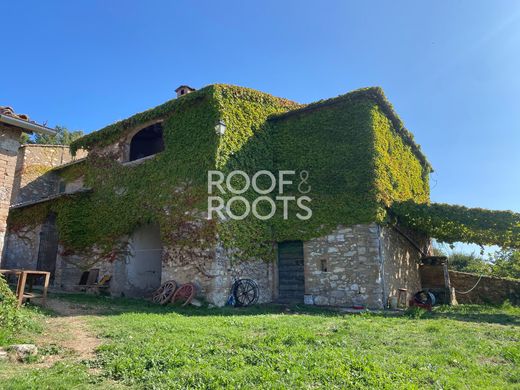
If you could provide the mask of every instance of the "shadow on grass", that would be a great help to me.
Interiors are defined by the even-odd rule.
[[[69,314],[57,313],[48,309],[43,309],[43,311],[55,316],[70,316],[96,314],[101,316],[118,315],[125,313],[176,314],[187,316],[251,316],[273,314],[279,314],[294,315],[298,314],[317,315],[329,317],[343,316],[346,314],[333,308],[328,308],[305,305],[295,305],[265,304],[242,308],[228,306],[220,308],[197,307],[191,306],[187,307],[173,306],[175,305],[160,306],[144,299],[122,298],[114,298],[106,296],[100,296],[77,293],[53,293],[48,295],[50,299],[56,298],[77,308]],[[432,313],[419,309],[398,313],[390,311],[372,312],[361,313],[361,315],[391,318],[396,317],[412,320],[439,320],[446,319],[467,322],[520,326],[520,308],[508,306],[459,305],[461,306],[443,306],[435,307]]]
[[[335,309],[315,307],[303,305],[261,304],[255,305],[248,307],[233,307],[229,306],[208,308],[207,306],[200,307],[190,306],[184,307],[170,304],[163,306],[157,305],[146,299],[124,298],[115,298],[107,296],[100,296],[77,293],[50,293],[49,299],[56,299],[69,303],[73,309],[70,316],[94,314],[102,316],[109,315],[119,315],[125,313],[137,313],[166,314],[173,313],[186,316],[250,316],[272,314],[308,314],[328,316],[336,316],[343,315]],[[42,311],[54,316],[68,316],[68,314],[58,313],[51,308],[42,308]]]
[[[496,306],[464,305],[459,306],[441,306],[435,310],[433,314],[434,318],[443,318],[467,322],[486,323],[508,325],[520,326],[520,308],[507,305],[503,306]]]

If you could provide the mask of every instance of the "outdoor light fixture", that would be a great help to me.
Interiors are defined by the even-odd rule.
[[[225,123],[221,120],[219,120],[219,121],[215,127],[216,134],[220,136],[224,135],[225,131],[226,131],[226,127]]]

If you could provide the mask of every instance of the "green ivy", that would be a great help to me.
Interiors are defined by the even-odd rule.
[[[109,253],[121,237],[131,234],[139,225],[158,221],[164,242],[197,247],[214,244],[216,234],[226,247],[235,248],[238,258],[257,256],[267,260],[273,257],[273,242],[297,239],[304,240],[326,234],[340,224],[346,225],[383,221],[385,206],[395,200],[413,199],[418,202],[428,202],[428,177],[431,167],[378,88],[363,89],[332,99],[305,106],[250,89],[225,85],[212,85],[106,127],[73,142],[71,150],[85,149],[91,152],[85,161],[55,171],[68,183],[82,176],[90,192],[73,195],[15,210],[9,216],[10,229],[16,229],[40,224],[50,212],[56,213],[60,240],[69,251],[83,251],[95,246]],[[295,218],[297,208],[292,204],[287,221],[283,219],[280,210],[271,221],[260,221],[252,217],[241,221],[214,222],[202,220],[200,214],[186,212],[196,210],[205,211],[207,207],[207,171],[213,169],[225,171],[240,169],[253,174],[262,168],[276,173],[281,170],[307,171],[313,217],[305,223]],[[165,151],[138,165],[125,166],[116,161],[114,156],[100,154],[98,149],[119,142],[126,132],[142,124],[163,118]],[[223,137],[216,136],[214,128],[219,119],[226,123],[227,129]],[[294,184],[285,194],[299,196],[298,185],[300,181],[297,177]],[[250,191],[244,195],[252,201],[257,195]]]
[[[384,113],[379,105],[374,105],[371,110],[372,123],[375,139],[375,146],[376,158],[375,163],[377,198],[378,203],[388,205],[395,201],[412,199],[419,203],[429,203],[429,179],[430,167],[421,163],[413,149],[406,141],[396,133],[391,121]]]
[[[418,204],[412,201],[394,203],[391,207],[391,213],[400,222],[416,230],[447,243],[461,242],[470,243],[476,243],[480,245],[498,245],[502,247],[520,248],[520,214],[509,211],[495,211],[477,208],[469,208],[462,206],[435,203],[431,204]]]

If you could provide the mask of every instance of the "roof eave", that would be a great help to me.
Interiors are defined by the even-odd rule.
[[[11,116],[0,114],[0,122],[21,128],[27,131],[40,133],[48,135],[56,135],[56,130],[49,128],[45,126],[30,122],[21,119],[15,118]]]

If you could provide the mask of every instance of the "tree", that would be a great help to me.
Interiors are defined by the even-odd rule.
[[[468,254],[460,252],[455,252],[450,254],[448,258],[448,265],[450,269],[457,271],[489,275],[492,273],[492,265],[483,258],[479,256],[474,253]]]
[[[446,254],[441,249],[434,248],[435,255],[448,257],[448,267],[452,270],[499,277],[504,277],[520,279],[520,251],[512,249],[504,249],[490,254],[488,260],[481,257],[474,253],[468,254],[460,252],[454,252],[450,254]]]
[[[57,131],[56,135],[50,135],[35,133],[29,136],[28,134],[23,133],[21,139],[22,143],[36,144],[59,145],[70,145],[74,141],[84,135],[83,131],[79,130],[75,131],[69,131],[66,127],[60,126],[56,126],[55,130]]]
[[[492,275],[499,277],[507,277],[511,278],[520,279],[520,251],[516,250],[508,249],[503,249],[503,250],[496,252],[491,256],[492,266]]]

